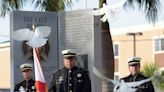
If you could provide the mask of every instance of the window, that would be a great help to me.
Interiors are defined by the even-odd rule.
[[[114,56],[119,56],[119,44],[117,43],[118,44],[114,44]]]
[[[157,39],[153,40],[156,42],[154,42],[155,50],[156,52],[160,51],[164,51],[164,38],[159,38],[161,39]]]

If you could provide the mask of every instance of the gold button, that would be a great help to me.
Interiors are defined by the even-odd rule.
[[[72,90],[69,91],[72,92]]]
[[[70,80],[73,78],[69,77],[69,81]]]
[[[71,73],[73,71],[70,70],[67,72]]]
[[[72,86],[72,84],[69,84],[69,86]]]

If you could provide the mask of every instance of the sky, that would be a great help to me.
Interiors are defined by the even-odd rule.
[[[115,19],[110,22],[110,28],[112,29],[124,27],[137,25],[142,24],[148,24],[148,22],[146,20],[145,16],[143,12],[139,12],[136,8],[135,10],[133,9],[126,9],[128,10],[122,9],[117,15]],[[98,3],[99,3],[98,1],[100,0],[79,0],[75,2],[74,1],[72,8],[68,8],[67,6],[66,11],[77,10],[89,8],[88,9],[94,8],[98,8]],[[0,18],[0,43],[6,41],[10,40],[9,39],[10,27],[9,18],[9,14],[4,18]],[[159,21],[164,21],[164,11],[161,10],[164,10],[164,0],[161,0],[161,8],[159,16]],[[31,4],[27,4],[23,9],[23,11],[36,11],[39,9],[36,9],[32,8]],[[110,5],[111,5],[118,2],[120,0],[107,0],[109,6]]]
[[[111,27],[114,28],[119,27],[123,27],[129,25],[133,25],[144,24],[148,24],[148,22],[145,17],[145,13],[141,11],[140,11],[137,9],[128,9],[128,7],[125,11],[125,9],[120,12],[117,16],[116,20],[112,21],[111,22]],[[164,10],[164,0],[161,0],[161,6],[160,6],[161,8],[159,12],[159,18],[157,22],[164,21],[164,11],[161,10]]]

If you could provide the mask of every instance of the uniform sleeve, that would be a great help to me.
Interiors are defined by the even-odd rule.
[[[54,73],[51,79],[51,82],[49,88],[49,92],[56,92],[56,85],[55,81],[56,83],[55,79],[55,75]]]
[[[119,85],[115,85],[113,91],[114,89],[114,91],[119,89]],[[125,78],[121,78],[120,80],[119,78],[119,82],[121,82],[121,80],[125,81]]]
[[[19,92],[19,89],[20,87],[17,83],[14,89],[14,92]]]
[[[148,82],[148,91],[146,92],[155,92],[154,87],[152,83],[153,82]]]
[[[84,87],[82,92],[91,92],[91,81],[90,80],[88,71],[86,72],[85,73],[85,80],[84,78],[85,82],[84,83]]]

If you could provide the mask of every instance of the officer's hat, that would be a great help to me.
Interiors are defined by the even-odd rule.
[[[131,57],[133,58],[129,58],[128,63],[128,65],[131,65],[140,64],[141,58],[142,57]]]
[[[76,56],[76,52],[73,50],[68,49],[66,50],[62,50],[63,57],[75,57]]]
[[[21,71],[32,70],[33,65],[28,63],[27,63],[20,65],[20,67]]]

